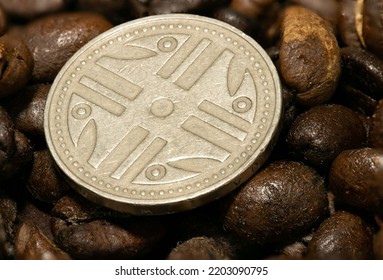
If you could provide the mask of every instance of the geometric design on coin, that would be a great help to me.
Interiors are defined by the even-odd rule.
[[[108,207],[135,214],[164,214],[194,208],[213,199],[223,196],[249,178],[265,160],[278,132],[282,107],[280,86],[277,73],[271,61],[261,47],[249,37],[226,23],[203,17],[183,14],[154,16],[132,21],[114,28],[102,34],[87,44],[70,59],[56,78],[48,97],[45,114],[45,129],[48,146],[59,168],[74,188],[87,197]]]

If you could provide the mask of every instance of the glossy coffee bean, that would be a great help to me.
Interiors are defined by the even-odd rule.
[[[364,0],[363,3],[363,37],[366,47],[370,51],[383,59],[383,2],[379,0]]]
[[[293,123],[289,131],[286,139],[289,149],[293,156],[302,160],[314,166],[321,168],[327,168],[338,154],[344,150],[349,149],[358,148],[365,144],[367,138],[366,131],[363,121],[358,114],[344,106],[332,104],[333,105],[322,105],[314,107],[298,116]]]
[[[339,27],[339,31],[342,41],[345,46],[361,48],[362,46],[357,30],[356,13],[357,15],[357,4],[358,0],[339,0],[339,16],[338,21]],[[358,24],[358,28],[361,28],[362,23],[361,20]],[[363,16],[359,13],[359,19]]]
[[[372,147],[381,148],[383,149],[383,99],[381,99],[372,117],[372,123],[371,128],[369,134],[369,142]]]
[[[34,65],[33,58],[30,51],[26,45],[17,37],[9,35],[5,35],[0,38],[0,98],[11,95],[11,94],[24,87],[30,79]]]
[[[79,48],[98,35],[112,27],[112,24],[100,15],[84,12],[71,12],[52,15],[37,19],[28,24],[22,32],[22,38],[31,51],[35,62],[35,66],[32,77],[35,81],[44,82],[52,82],[61,68],[65,63]]]
[[[56,242],[62,249],[70,254],[73,258],[86,259],[132,259],[141,258],[156,249],[164,238],[166,231],[165,225],[160,219],[144,218],[136,219],[122,218],[114,219],[113,212],[88,202],[76,196],[74,197],[65,197],[57,202],[52,211],[52,231]]]
[[[382,182],[379,178],[379,171],[383,162],[383,150],[368,148],[361,148],[363,149],[358,149],[343,151],[334,161],[331,167],[329,175],[329,187],[336,198],[348,205],[356,207],[360,209],[375,212],[382,215],[383,213],[383,199],[378,196],[378,189],[382,186]]]
[[[342,65],[342,80],[367,94],[373,98],[378,100],[383,98],[383,61],[376,56],[369,52],[365,50],[360,48],[347,47],[341,49]]]
[[[29,19],[43,15],[49,13],[57,12],[64,9],[69,6],[70,2],[73,2],[73,0],[0,0],[0,4],[3,6],[7,13],[14,17],[25,19]]]
[[[253,244],[264,244],[289,241],[299,237],[308,232],[314,225],[322,220],[327,211],[327,197],[324,182],[321,176],[313,169],[301,163],[290,161],[279,161],[271,164],[258,173],[231,198],[224,212],[223,224],[226,230],[237,237],[241,243],[242,242]]]
[[[7,26],[7,16],[5,11],[4,10],[2,5],[0,3],[0,36],[4,34]]]
[[[337,86],[338,80],[340,73],[340,54],[338,44],[332,30],[324,20],[314,12],[302,7],[287,7],[283,13],[281,27],[282,36],[280,46],[280,54],[279,58],[280,70],[283,81],[296,92],[296,97],[299,103],[309,107],[324,103],[331,98]]]
[[[35,136],[44,137],[44,112],[47,96],[50,88],[50,84],[36,84],[38,85],[33,85],[26,88],[15,96],[7,106],[8,111],[14,122],[16,128],[25,134]]]
[[[69,187],[62,180],[56,170],[54,161],[48,150],[42,150],[40,151],[35,151],[33,155],[33,162],[30,174],[28,179],[28,183],[27,187],[33,197],[40,201],[50,203],[56,202],[58,200],[68,191]]]
[[[372,248],[372,237],[371,230],[359,216],[343,211],[339,211],[325,220],[319,227],[313,236],[312,240],[308,243],[307,252],[307,258],[312,259],[353,259],[357,260],[364,259],[370,259],[373,257]]]
[[[203,237],[194,237],[179,244],[173,249],[171,251],[167,258],[169,260],[227,260],[232,259],[234,254],[231,249],[229,244],[226,245],[224,241],[216,240],[212,238],[201,236]]]
[[[66,260],[70,259],[70,256],[59,248],[57,246],[53,241],[46,237],[43,233],[35,224],[26,222],[21,224],[16,235],[15,242],[15,258],[22,260]]]

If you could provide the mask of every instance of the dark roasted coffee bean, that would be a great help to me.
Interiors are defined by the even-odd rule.
[[[324,182],[321,176],[319,176],[315,170],[301,163],[289,161],[279,161],[271,164],[262,171],[257,174],[231,198],[224,213],[224,225],[225,229],[239,238],[241,242],[263,244],[289,241],[301,236],[311,230],[313,226],[322,220],[327,211],[327,197]]]
[[[13,247],[15,231],[15,225],[18,213],[18,210],[16,202],[0,190],[0,259],[5,258],[13,258],[14,252],[14,247]]]
[[[35,151],[33,157],[33,163],[30,174],[28,180],[28,189],[34,198],[41,201],[49,203],[55,202],[63,196],[67,192],[69,188],[61,179],[55,168],[55,164],[53,159],[48,150],[43,150],[41,151]]]
[[[366,141],[367,135],[364,124],[360,116],[350,109],[341,105],[322,105],[314,107],[298,116],[293,123],[289,131],[286,139],[290,152],[296,157],[303,160],[311,165],[322,168],[328,167],[336,156],[343,150],[357,148],[361,147]]]
[[[0,0],[0,4],[2,4],[7,13],[8,13],[12,16],[19,18],[28,19],[43,15],[44,14],[56,12],[64,9],[74,0]]]
[[[76,4],[76,8],[80,10],[89,11],[101,14],[110,21],[115,24],[119,24],[124,22],[128,20],[131,14],[132,4],[131,5],[132,0],[77,0]]]
[[[372,123],[369,135],[369,142],[372,147],[381,148],[383,148],[383,99],[381,99],[372,117]]]
[[[4,108],[0,106],[0,174],[3,174],[3,167],[6,162],[9,158],[14,152],[15,148],[14,131],[14,126],[12,121],[10,117]]]
[[[52,82],[55,77],[61,68],[70,57],[81,47],[94,37],[111,28],[113,25],[100,15],[84,12],[74,12],[70,13],[63,13],[54,15],[50,15],[36,20],[27,25],[22,33],[22,38],[31,51],[35,62],[35,66],[32,77],[35,81],[46,82]]]
[[[173,260],[226,260],[233,259],[234,254],[230,245],[224,241],[202,236],[203,237],[194,237],[177,245],[170,253],[166,259]]]
[[[383,98],[383,60],[381,60],[376,56],[369,52],[365,50],[360,48],[347,47],[341,49],[342,65],[342,80],[347,83],[359,89],[373,98],[378,100]]]
[[[362,46],[360,39],[358,35],[357,24],[360,31],[362,24],[360,20],[356,22],[357,14],[358,12],[358,18],[361,19],[362,15],[360,9],[357,9],[358,0],[340,0],[339,5],[339,17],[338,22],[339,26],[339,30],[342,41],[346,46],[355,47],[361,48]]]
[[[10,103],[7,107],[9,114],[12,118],[14,122],[16,128],[22,132],[28,135],[44,137],[44,110],[47,97],[50,87],[50,85],[46,84],[39,84],[37,85],[29,86],[12,99]]]
[[[383,260],[383,228],[381,228],[375,235],[373,241],[373,249],[374,255],[376,259]]]
[[[230,6],[231,4],[231,8],[239,14],[245,16],[249,18],[256,18],[265,12],[273,2],[273,0],[232,0]]]
[[[343,202],[348,205],[354,206],[364,210],[376,212],[381,215],[383,215],[383,199],[378,196],[378,190],[382,185],[382,181],[378,178],[381,167],[383,163],[383,150],[368,148],[343,151],[334,161],[331,167],[329,175],[329,186],[334,195]]]
[[[0,4],[0,36],[4,34],[7,26],[7,17],[5,12],[1,3]]]
[[[377,55],[383,59],[383,2],[379,0],[363,0],[363,29],[362,34],[364,42],[368,50]]]
[[[371,230],[360,217],[350,213],[342,211],[339,211],[325,220],[319,227],[308,244],[307,251],[307,258],[312,259],[372,259],[372,237]]]
[[[164,238],[166,232],[166,228],[162,219],[142,218],[138,219],[130,218],[121,218],[122,214],[108,210],[89,202],[84,199],[77,196],[66,196],[57,202],[52,211],[52,230],[55,240],[60,247],[74,258],[87,259],[117,259],[124,258],[131,259],[140,258],[155,250]],[[112,235],[114,238],[107,238]]]
[[[70,256],[59,248],[47,237],[44,234],[36,225],[30,222],[26,222],[21,224],[17,232],[15,239],[15,258],[25,260],[66,260],[70,259]]]
[[[5,259],[6,255],[6,235],[4,225],[4,221],[0,213],[0,260]]]
[[[150,13],[153,15],[158,14],[181,13],[199,13],[204,12],[215,9],[220,6],[228,2],[227,0],[191,0],[187,1],[181,0],[152,0],[150,6]]]
[[[27,46],[18,38],[14,36],[9,35],[5,35],[0,38],[0,97],[8,96],[25,86],[31,77],[32,72],[34,64],[32,55]]]
[[[338,20],[339,3],[338,0],[324,0],[320,1],[314,0],[290,0],[289,2],[296,5],[300,5],[309,9],[313,11],[326,20],[333,26],[334,30],[337,28]]]
[[[340,73],[340,54],[337,42],[332,30],[324,20],[315,13],[303,7],[289,7],[283,12],[281,29],[282,35],[280,49],[280,69],[281,75],[286,85],[295,90],[298,102],[305,106],[312,106],[324,103],[331,98],[337,86],[338,80]]]

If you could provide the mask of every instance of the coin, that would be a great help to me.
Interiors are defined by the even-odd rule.
[[[251,176],[265,161],[277,136],[282,107],[279,77],[273,64],[263,49],[251,38],[228,24],[205,17],[184,14],[152,16],[124,23],[98,36],[78,51],[66,64],[56,78],[49,93],[45,111],[45,132],[48,146],[59,169],[74,189],[94,202],[116,210],[139,215],[166,214],[194,208],[227,194]]]

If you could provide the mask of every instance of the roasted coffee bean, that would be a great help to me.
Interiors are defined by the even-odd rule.
[[[383,228],[381,228],[375,235],[373,241],[373,249],[374,255],[376,259],[383,260]]]
[[[383,99],[381,99],[372,117],[372,123],[371,128],[369,134],[369,142],[372,147],[381,148],[383,149]]]
[[[194,237],[177,245],[170,253],[166,259],[173,260],[226,260],[233,259],[234,254],[230,245],[224,241],[202,236],[203,237]]]
[[[12,121],[6,110],[2,107],[0,105],[0,170],[1,172],[5,163],[5,162],[15,150],[14,130],[14,126]]]
[[[322,105],[314,107],[298,116],[293,123],[289,131],[286,139],[289,149],[293,156],[303,160],[311,165],[321,168],[327,168],[338,154],[344,150],[362,147],[366,141],[367,137],[365,126],[360,116],[353,111],[341,105],[329,104],[331,105]]]
[[[7,13],[8,13],[12,16],[19,18],[25,19],[29,19],[40,16],[44,14],[56,12],[64,9],[69,6],[70,2],[73,2],[73,0],[0,0],[0,4],[2,4]]]
[[[35,67],[32,76],[35,81],[46,82],[52,82],[61,68],[70,57],[81,47],[94,37],[111,28],[113,25],[100,15],[92,13],[82,12],[72,12],[46,16],[33,21],[26,26],[22,33],[22,37],[26,44],[32,52],[35,63]]]
[[[18,213],[17,205],[15,201],[7,195],[0,189],[0,259],[5,258],[14,258],[14,250],[13,243],[14,245],[15,226]]]
[[[166,231],[166,227],[161,219],[147,218],[127,218],[121,217],[122,214],[102,208],[75,195],[64,197],[56,203],[52,211],[52,230],[56,243],[65,251],[75,258],[86,259],[117,259],[124,258],[131,259],[143,257],[157,248],[160,241],[164,239]]]
[[[358,0],[339,0],[339,17],[338,21],[340,34],[342,41],[346,46],[361,48],[362,46],[360,39],[358,35],[357,25],[360,33],[362,25],[362,9],[357,8]],[[356,20],[358,17],[358,21]]]
[[[363,0],[363,27],[362,34],[364,42],[368,50],[377,55],[383,59],[383,2],[379,0]]]
[[[37,85],[33,85],[28,87],[15,96],[7,107],[9,115],[11,116],[14,122],[16,128],[20,131],[28,135],[44,137],[44,110],[48,93],[50,88],[50,84],[39,84]]]
[[[225,229],[239,238],[241,242],[263,244],[281,242],[285,242],[301,236],[311,230],[313,226],[324,218],[327,212],[327,198],[324,181],[315,170],[301,163],[290,161],[279,161],[271,164],[257,174],[233,196],[229,202],[224,214],[223,222]]]
[[[63,196],[67,192],[69,188],[61,179],[55,168],[55,164],[53,159],[51,155],[48,150],[44,150],[40,151],[35,151],[33,157],[33,163],[30,174],[28,180],[28,189],[34,198],[41,201],[49,203],[55,202]]]
[[[341,49],[342,65],[342,80],[367,94],[373,98],[378,100],[383,98],[383,61],[376,56],[369,52],[365,50],[360,48],[347,47]]]
[[[4,34],[7,26],[7,17],[5,12],[1,3],[0,4],[0,36]]]
[[[303,7],[287,7],[282,17],[281,29],[282,35],[280,47],[280,58],[279,62],[281,75],[286,85],[295,90],[298,102],[305,106],[312,106],[324,103],[331,98],[337,86],[338,80],[340,73],[340,54],[338,45],[335,37],[331,29],[325,21],[315,13]]]
[[[339,211],[322,222],[318,229],[314,234],[312,240],[308,243],[307,252],[307,259],[370,259],[373,257],[372,248],[372,231],[359,216],[343,211]]]
[[[348,205],[356,207],[360,209],[376,212],[381,215],[383,215],[383,199],[378,196],[378,190],[382,185],[382,181],[378,179],[379,171],[382,167],[383,159],[383,150],[368,148],[364,148],[358,149],[344,151],[337,156],[331,167],[329,175],[329,186],[334,195],[343,202]]]
[[[21,224],[16,235],[15,242],[15,259],[32,260],[66,260],[70,259],[69,255],[63,251],[59,248],[47,237],[43,233],[34,223],[26,222]]]
[[[131,5],[132,0],[76,0],[76,8],[80,10],[89,11],[97,13],[102,15],[114,24],[119,24],[124,22],[128,20],[131,14],[132,4]]]
[[[273,5],[273,0],[232,0],[230,5],[232,9],[241,15],[245,16],[249,18],[256,18],[265,12],[266,8],[267,10],[272,3]]]
[[[0,213],[0,260],[5,259],[6,255],[6,235],[4,226],[4,222],[2,217]]]
[[[338,18],[339,4],[338,0],[324,0],[320,1],[314,0],[289,0],[289,2],[296,5],[300,5],[313,11],[326,20],[331,24],[334,29],[335,30],[336,30],[338,22]]]
[[[11,95],[11,94],[24,87],[27,83],[30,80],[34,65],[33,58],[27,46],[18,38],[14,36],[9,35],[5,35],[0,38],[0,98]]]
[[[216,8],[228,2],[228,0],[191,0],[187,1],[181,0],[152,0],[150,6],[150,14],[154,15],[158,14],[181,13],[202,13]]]

